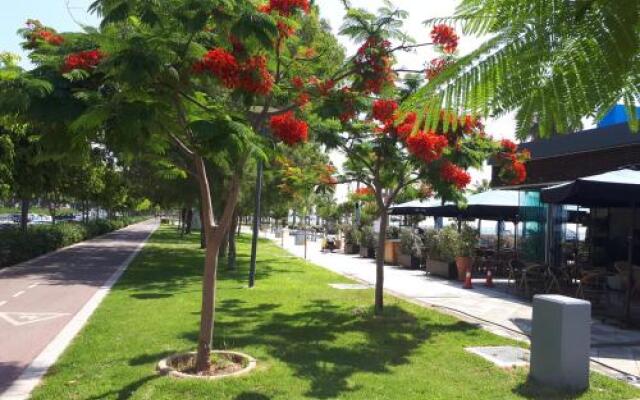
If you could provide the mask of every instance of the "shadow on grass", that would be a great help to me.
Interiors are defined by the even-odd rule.
[[[262,394],[254,392],[243,392],[234,398],[234,400],[269,400],[272,398]]]
[[[579,399],[584,393],[584,391],[571,393],[555,390],[545,386],[530,379],[527,379],[527,381],[517,386],[513,391],[514,393],[527,399],[536,400],[568,400]]]
[[[144,385],[151,381],[156,379],[160,377],[160,375],[150,375],[143,378],[137,380],[125,386],[118,390],[114,390],[107,392],[103,393],[99,395],[86,398],[86,400],[101,400],[107,398],[111,398],[115,395],[117,400],[125,400],[130,399],[137,390]]]
[[[360,389],[349,384],[350,377],[358,373],[391,373],[391,367],[409,363],[409,355],[432,335],[460,332],[477,329],[467,324],[461,323],[449,325],[432,325],[395,306],[386,307],[383,317],[375,317],[369,308],[359,309],[344,305],[339,305],[327,300],[313,300],[300,307],[301,311],[288,314],[273,311],[280,306],[276,304],[264,304],[249,307],[244,301],[228,300],[221,303],[219,309],[225,316],[217,322],[217,333],[213,347],[218,348],[229,345],[228,338],[233,337],[233,347],[261,346],[273,357],[283,362],[294,371],[296,376],[310,383],[310,388],[306,395],[316,399],[339,398],[344,393]],[[197,337],[197,332],[190,332],[185,338],[194,341]],[[266,397],[243,397],[249,399]]]

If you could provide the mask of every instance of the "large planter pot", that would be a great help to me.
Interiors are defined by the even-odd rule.
[[[360,250],[360,246],[356,244],[353,244],[349,243],[344,245],[344,253],[347,254],[358,254]]]
[[[360,246],[359,253],[361,257],[366,258],[375,258],[375,250],[376,249],[363,246]]]
[[[457,279],[457,274],[455,262],[444,261],[435,259],[428,259],[426,263],[426,272],[430,275],[442,277],[448,279]]]
[[[405,268],[414,269],[419,269],[420,265],[420,258],[400,252],[398,254],[398,261],[401,266]]]
[[[465,276],[468,271],[470,272],[472,267],[473,261],[472,257],[464,256],[460,256],[456,257],[456,264],[458,275],[458,280],[463,281],[465,280]]]
[[[396,239],[385,240],[385,260],[384,260],[386,264],[394,265],[398,265],[398,257],[400,246],[400,241]]]

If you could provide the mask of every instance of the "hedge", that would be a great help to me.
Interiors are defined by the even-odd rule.
[[[52,225],[33,225],[28,227],[26,233],[17,227],[12,227],[0,230],[0,268],[2,268],[22,262],[75,243],[108,233],[125,227],[131,224],[147,219],[147,217],[136,217],[111,220],[95,220],[85,224],[70,222],[63,222]]]

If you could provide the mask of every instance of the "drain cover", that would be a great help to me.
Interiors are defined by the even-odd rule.
[[[508,346],[496,346],[494,347],[472,347],[466,348],[467,351],[477,355],[491,362],[500,367],[506,368],[507,367],[512,367],[525,366],[529,364],[529,351],[518,347]]]
[[[361,284],[342,284],[336,283],[334,284],[329,284],[332,288],[340,290],[363,290],[371,288],[367,285]]]

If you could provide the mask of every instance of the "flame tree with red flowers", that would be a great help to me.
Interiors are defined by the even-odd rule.
[[[342,50],[333,36],[319,21],[317,13],[308,0],[271,0],[258,3],[247,0],[202,0],[195,2],[150,2],[139,0],[96,0],[91,8],[102,17],[101,30],[64,34],[34,23],[27,26],[24,33],[32,47],[31,57],[42,82],[41,99],[55,99],[48,85],[53,84],[65,91],[67,98],[75,102],[76,115],[62,126],[73,143],[104,142],[127,158],[149,153],[179,167],[192,176],[199,189],[205,248],[200,328],[197,347],[196,370],[207,375],[211,369],[210,351],[213,341],[218,255],[235,214],[241,184],[249,163],[270,158],[278,142],[294,147],[314,137],[305,121],[314,97],[332,90],[330,78],[343,60]]]
[[[339,124],[327,126],[320,137],[328,146],[340,149],[347,155],[343,180],[360,182],[366,186],[357,195],[374,201],[380,229],[377,237],[376,264],[375,312],[380,315],[383,310],[385,239],[390,207],[402,193],[417,186],[428,187],[430,192],[445,200],[464,201],[463,193],[471,181],[470,169],[482,167],[484,161],[503,150],[501,145],[486,134],[480,120],[470,115],[461,116],[439,110],[438,123],[425,126],[415,112],[401,112],[401,103],[417,90],[425,79],[431,79],[448,67],[455,55],[459,39],[453,28],[440,24],[425,33],[427,41],[417,43],[400,31],[406,12],[388,7],[380,9],[377,16],[364,10],[350,8],[348,1],[343,1],[347,11],[347,17],[341,33],[360,43],[359,49],[346,66],[344,79],[336,79],[323,104],[325,115],[334,115]],[[437,59],[425,63],[424,69],[412,70],[396,67],[394,54],[399,51],[415,51],[428,46],[434,46],[441,54]],[[522,179],[520,164],[512,163],[515,179]],[[522,160],[514,151],[507,156]]]

